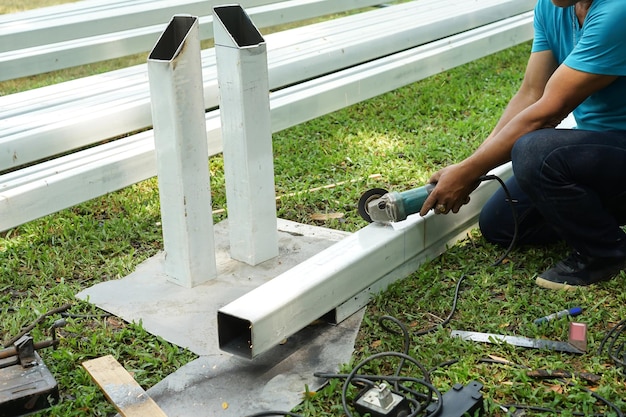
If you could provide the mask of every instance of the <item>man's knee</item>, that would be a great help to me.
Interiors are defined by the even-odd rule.
[[[479,228],[482,235],[489,243],[505,246],[510,242],[511,238],[507,230],[503,229],[502,225],[497,223],[488,211],[483,209],[480,214],[479,219]]]
[[[507,246],[510,242],[512,238],[514,230],[514,225],[510,207],[501,190],[499,190],[484,205],[480,213],[478,221],[481,233],[486,240],[491,243],[503,246]]]
[[[514,145],[511,152],[511,158],[513,171],[522,189],[528,192],[528,187],[531,187],[539,181],[544,163],[547,155],[550,151],[546,145],[546,138],[542,135],[542,131],[536,131],[527,134],[518,139]]]

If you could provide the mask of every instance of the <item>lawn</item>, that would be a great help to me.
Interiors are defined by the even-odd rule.
[[[66,3],[70,3],[77,0],[10,0],[3,0],[0,6],[0,14],[13,13],[32,9],[53,6]]]
[[[625,275],[588,289],[569,292],[552,292],[535,287],[533,277],[567,253],[564,247],[515,249],[499,266],[492,265],[504,250],[487,243],[475,229],[461,242],[372,300],[368,306],[352,360],[340,371],[348,373],[361,361],[383,351],[405,352],[421,364],[403,367],[401,374],[428,380],[442,393],[458,383],[481,382],[487,416],[510,416],[501,406],[536,407],[525,415],[554,415],[556,409],[564,416],[601,414],[618,416],[598,398],[602,397],[626,411],[624,370],[616,366],[600,343],[610,329],[626,316]],[[399,191],[422,185],[434,170],[464,158],[484,139],[520,82],[530,46],[526,43],[289,129],[274,134],[275,176],[279,218],[353,232],[367,225],[357,214],[356,203],[362,191],[376,186]],[[139,323],[127,323],[73,297],[76,293],[99,282],[121,278],[131,273],[139,263],[162,250],[158,189],[155,178],[1,233],[0,247],[0,340],[6,341],[46,312],[70,302],[66,325],[58,330],[60,348],[40,351],[61,387],[61,402],[40,416],[110,416],[116,412],[80,365],[84,361],[112,353],[146,390],[196,356],[144,331]],[[583,356],[450,339],[450,329],[468,330],[566,341],[570,319],[587,324],[589,349]],[[326,388],[316,393],[306,393],[295,411],[303,416],[342,416],[342,378],[331,378]],[[2,83],[0,94],[11,93],[144,60],[141,56]],[[209,158],[213,209],[225,208],[222,158]],[[366,364],[358,373],[391,375],[399,368],[397,357],[385,357]],[[573,319],[564,318],[538,326],[532,323],[535,318],[573,306],[583,307],[583,314]],[[46,339],[59,314],[44,318],[31,332],[36,340]],[[575,376],[567,379],[541,379],[533,377],[530,370],[567,371]],[[599,376],[599,381],[591,383],[581,376],[584,372]],[[8,12],[31,1],[1,7],[0,12]],[[213,221],[223,220],[226,214],[216,214]],[[331,184],[341,185],[307,192]]]

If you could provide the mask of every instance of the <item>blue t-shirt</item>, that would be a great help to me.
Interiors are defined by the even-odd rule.
[[[550,0],[538,0],[535,10],[533,52],[551,50],[559,64],[564,64],[573,69],[589,73],[621,76],[615,82],[589,97],[573,111],[579,129],[600,131],[605,130],[626,130],[626,0],[594,0],[589,9],[582,28],[580,28],[574,10],[574,6],[564,8],[555,6]]]

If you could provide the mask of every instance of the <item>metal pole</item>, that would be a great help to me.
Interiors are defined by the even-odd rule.
[[[197,17],[187,16],[174,16],[148,57],[148,68],[161,207],[164,247],[166,255],[164,268],[168,279],[186,287],[193,287],[217,276],[211,207],[207,141]]]
[[[269,87],[266,44],[262,36],[239,5],[214,6],[214,33],[221,122],[231,257],[251,265],[256,265],[278,255],[278,241],[269,99]]]

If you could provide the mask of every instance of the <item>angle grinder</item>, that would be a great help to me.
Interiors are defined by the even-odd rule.
[[[362,218],[369,222],[385,223],[398,222],[406,219],[409,215],[417,213],[420,211],[425,201],[435,186],[435,184],[427,184],[423,186],[402,192],[390,192],[381,188],[374,188],[364,192],[360,198],[358,205],[358,211]]]

